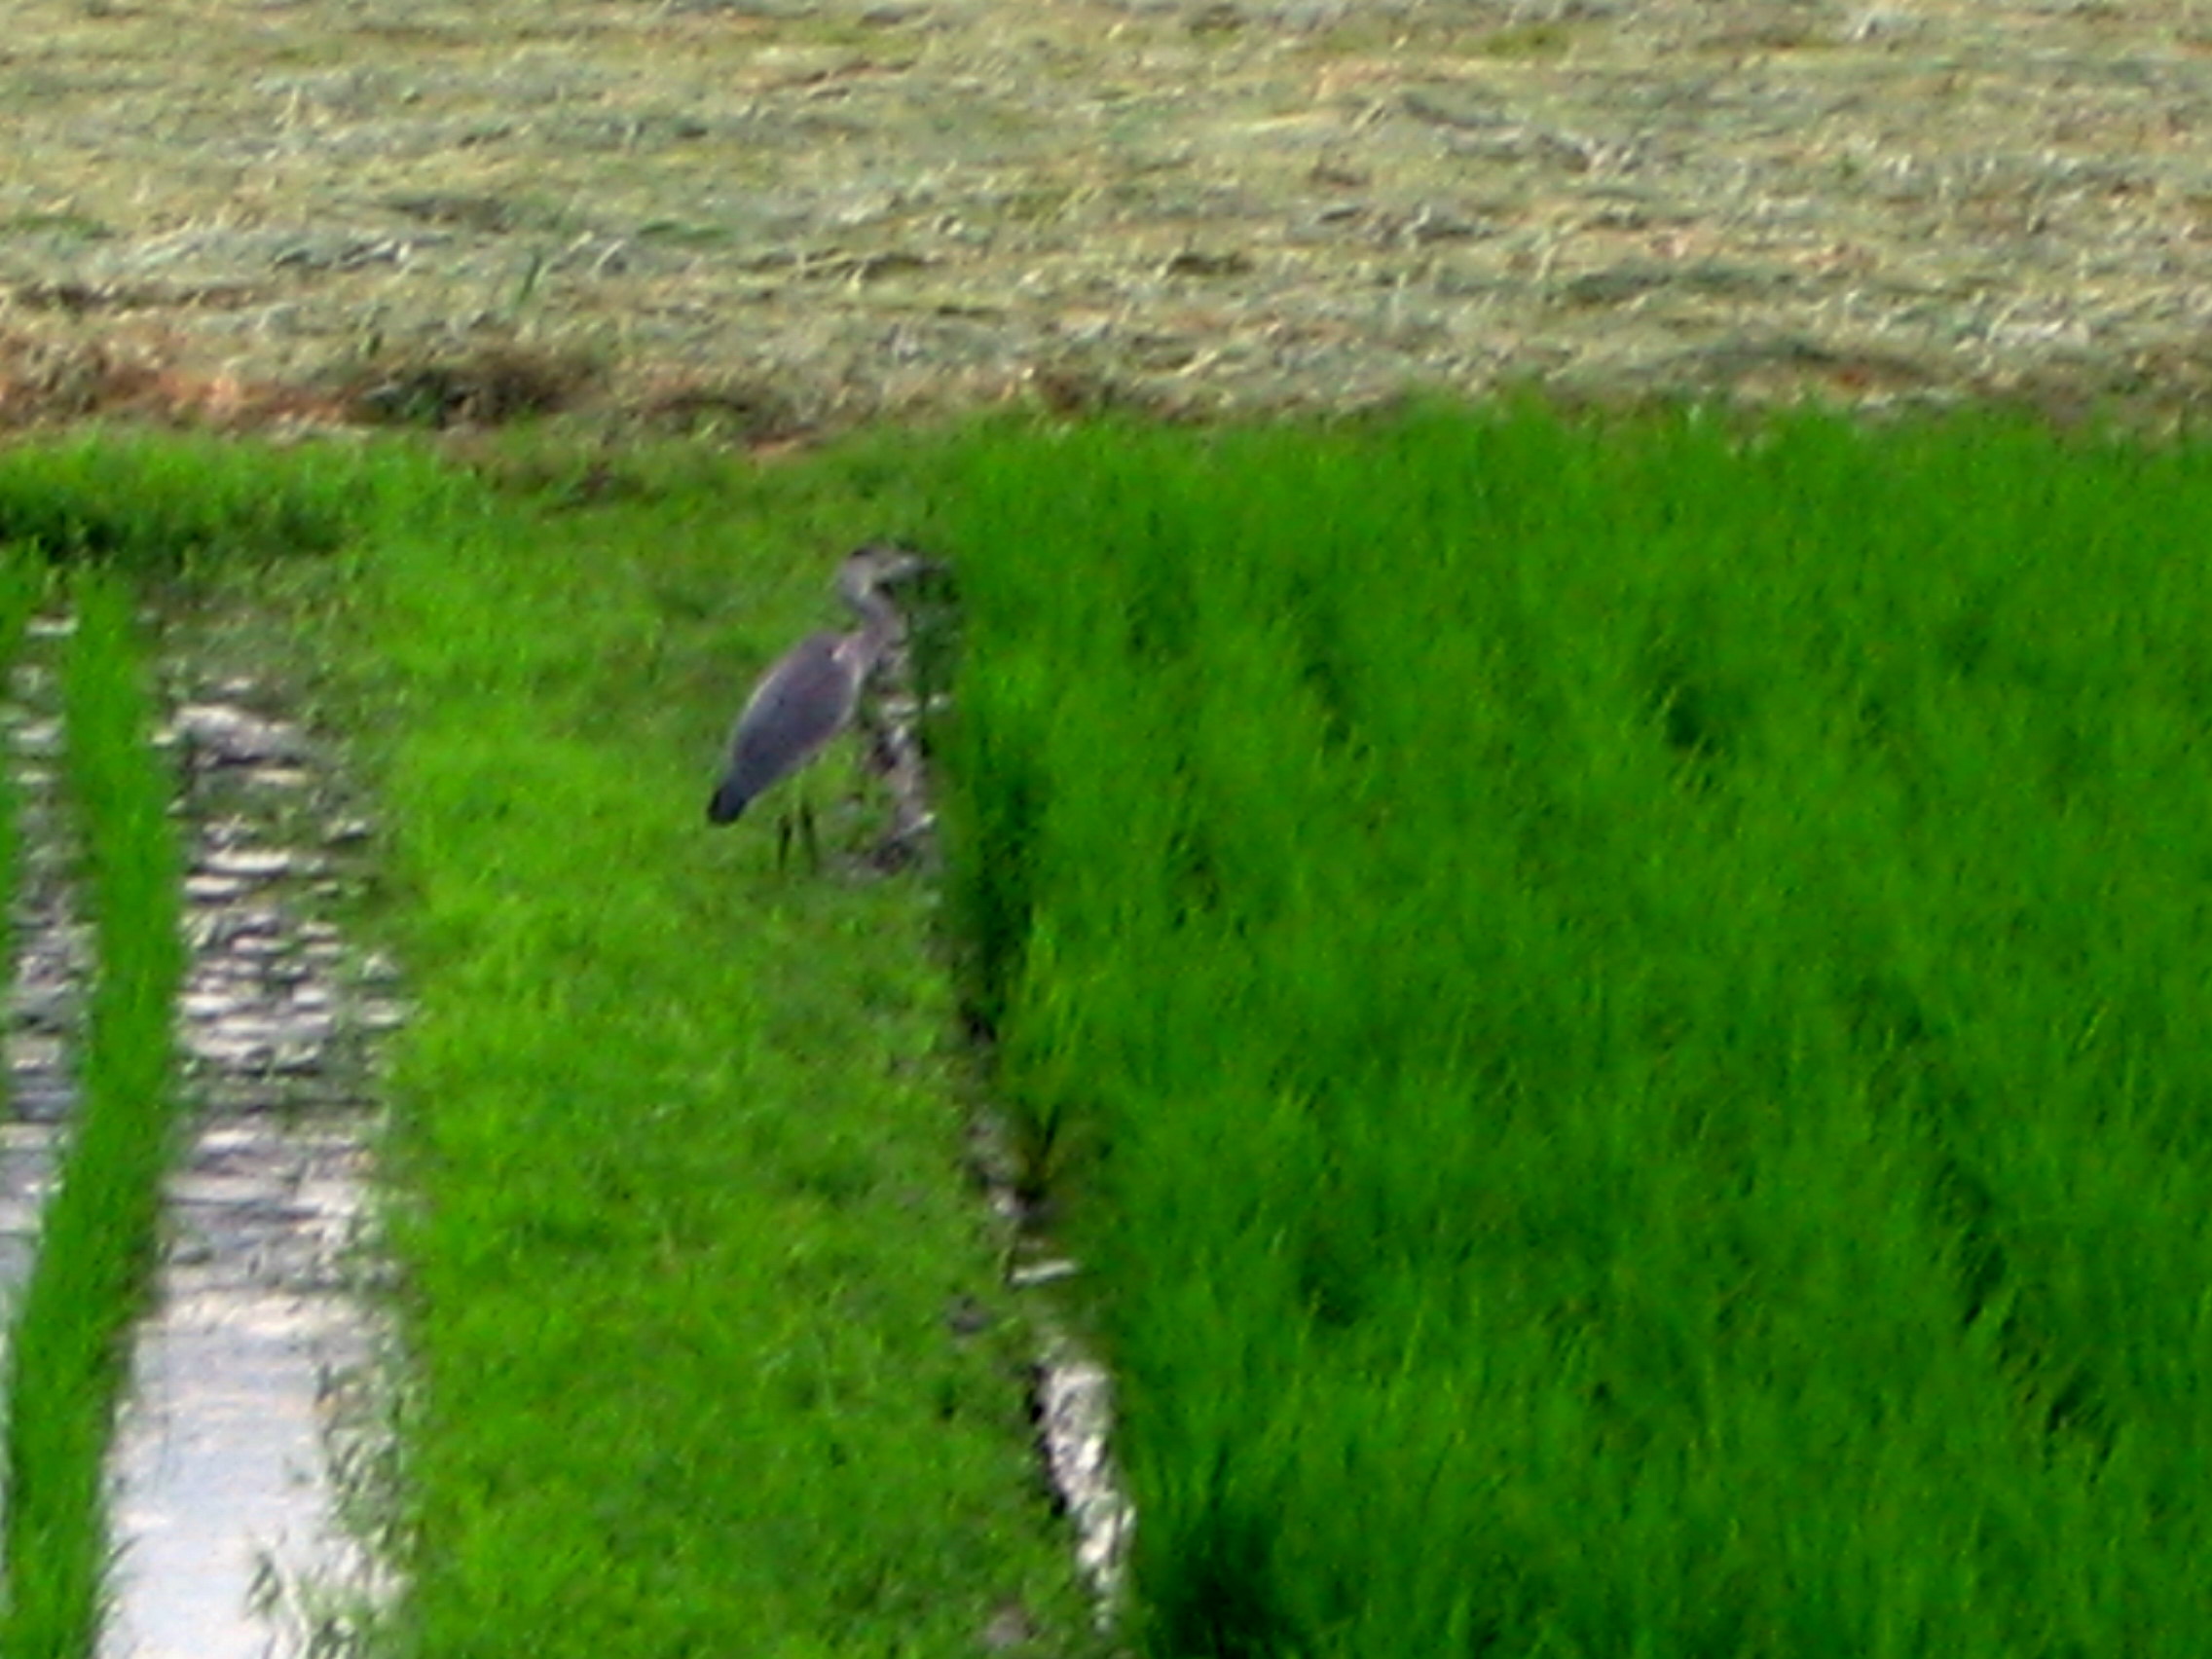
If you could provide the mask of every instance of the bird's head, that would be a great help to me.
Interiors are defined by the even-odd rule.
[[[836,585],[849,602],[859,603],[861,597],[886,585],[940,573],[945,565],[916,551],[886,542],[865,544],[848,555],[839,568]]]

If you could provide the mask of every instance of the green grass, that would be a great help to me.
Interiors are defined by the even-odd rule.
[[[703,815],[723,730],[754,674],[801,632],[834,618],[828,578],[842,548],[900,523],[915,489],[909,464],[882,440],[776,472],[673,454],[589,462],[521,443],[487,463],[510,489],[473,489],[425,472],[430,509],[378,520],[340,561],[242,578],[319,666],[327,718],[351,725],[388,834],[386,890],[370,922],[398,948],[420,1012],[397,1042],[387,1162],[406,1348],[421,1381],[405,1416],[404,1599],[390,1640],[422,1655],[971,1654],[994,1614],[1018,1604],[1058,1652],[1085,1648],[1087,1615],[1038,1484],[1023,1413],[1020,1340],[993,1279],[992,1239],[962,1175],[949,987],[927,947],[932,896],[917,882],[777,870],[765,822],[710,834]],[[978,1337],[950,1318],[965,1297],[1002,1316]],[[821,797],[843,797],[853,761],[829,756]],[[864,833],[831,806],[825,840]]]
[[[2211,978],[2212,456],[2054,437],[1992,414],[1865,433],[1812,416],[1740,429],[1692,414],[1573,424],[1529,410],[1304,431],[986,430],[944,469],[931,527],[961,564],[966,660],[952,724],[954,889],[976,1010],[997,1032],[1000,1078],[1099,1278],[1098,1328],[1122,1382],[1137,1530],[1136,1637],[1154,1655],[2183,1655],[2200,1647],[2211,1569],[2212,1057],[2198,1031]]]
[[[178,851],[167,814],[169,784],[148,741],[152,717],[127,586],[111,576],[88,571],[76,585],[77,624],[65,661],[66,782],[81,832],[96,963],[78,1071],[79,1097],[56,1189],[42,1210],[39,1253],[15,1309],[9,1343],[5,1513],[0,1538],[6,1596],[0,1599],[0,1653],[11,1659],[82,1659],[95,1648],[110,1552],[103,1506],[103,1458],[128,1363],[129,1323],[144,1302],[157,1241],[161,1182],[175,1144],[175,1061],[171,1021],[183,967]],[[21,557],[8,562],[0,602],[0,661],[9,660],[37,586]]]
[[[0,543],[34,544],[54,559],[97,555],[115,568],[165,573],[227,556],[328,551],[343,541],[350,526],[392,504],[381,496],[393,469],[348,448],[311,445],[283,452],[208,437],[184,437],[94,428],[67,438],[0,449]]]

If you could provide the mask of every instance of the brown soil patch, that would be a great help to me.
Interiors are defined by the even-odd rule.
[[[123,407],[240,424],[340,419],[471,423],[578,405],[761,439],[853,417],[1034,395],[1062,408],[1129,402],[1181,411],[1360,402],[1423,385],[1474,391],[1512,382],[1609,393],[1686,388],[1870,399],[1994,394],[2186,409],[2212,386],[2212,14],[2194,0],[23,0],[0,54],[0,423]]]

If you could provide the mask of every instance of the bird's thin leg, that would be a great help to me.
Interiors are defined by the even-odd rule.
[[[776,867],[779,872],[787,867],[793,836],[793,809],[788,805],[777,814],[777,845]]]
[[[822,867],[822,858],[815,816],[810,796],[801,793],[798,810],[800,828],[811,870],[818,874]]]

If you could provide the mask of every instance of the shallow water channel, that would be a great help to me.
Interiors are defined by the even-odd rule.
[[[362,872],[369,828],[333,805],[333,785],[301,728],[267,711],[260,686],[172,668],[168,745],[188,847],[185,915],[191,957],[179,1024],[189,1104],[188,1141],[167,1183],[167,1231],[152,1309],[137,1333],[131,1386],[109,1464],[116,1592],[101,1649],[116,1659],[224,1659],[343,1651],[383,1586],[370,1554],[339,1521],[358,1482],[346,1471],[377,1448],[370,1383],[385,1338],[366,1298],[376,1262],[366,1237],[371,1045],[402,1016],[387,967],[351,949],[329,915]],[[90,944],[70,879],[75,851],[59,797],[58,644],[66,622],[36,625],[5,709],[22,811],[22,860],[7,1052],[12,1103],[0,1145],[0,1291],[11,1291],[27,1272],[57,1138],[65,1133]]]

